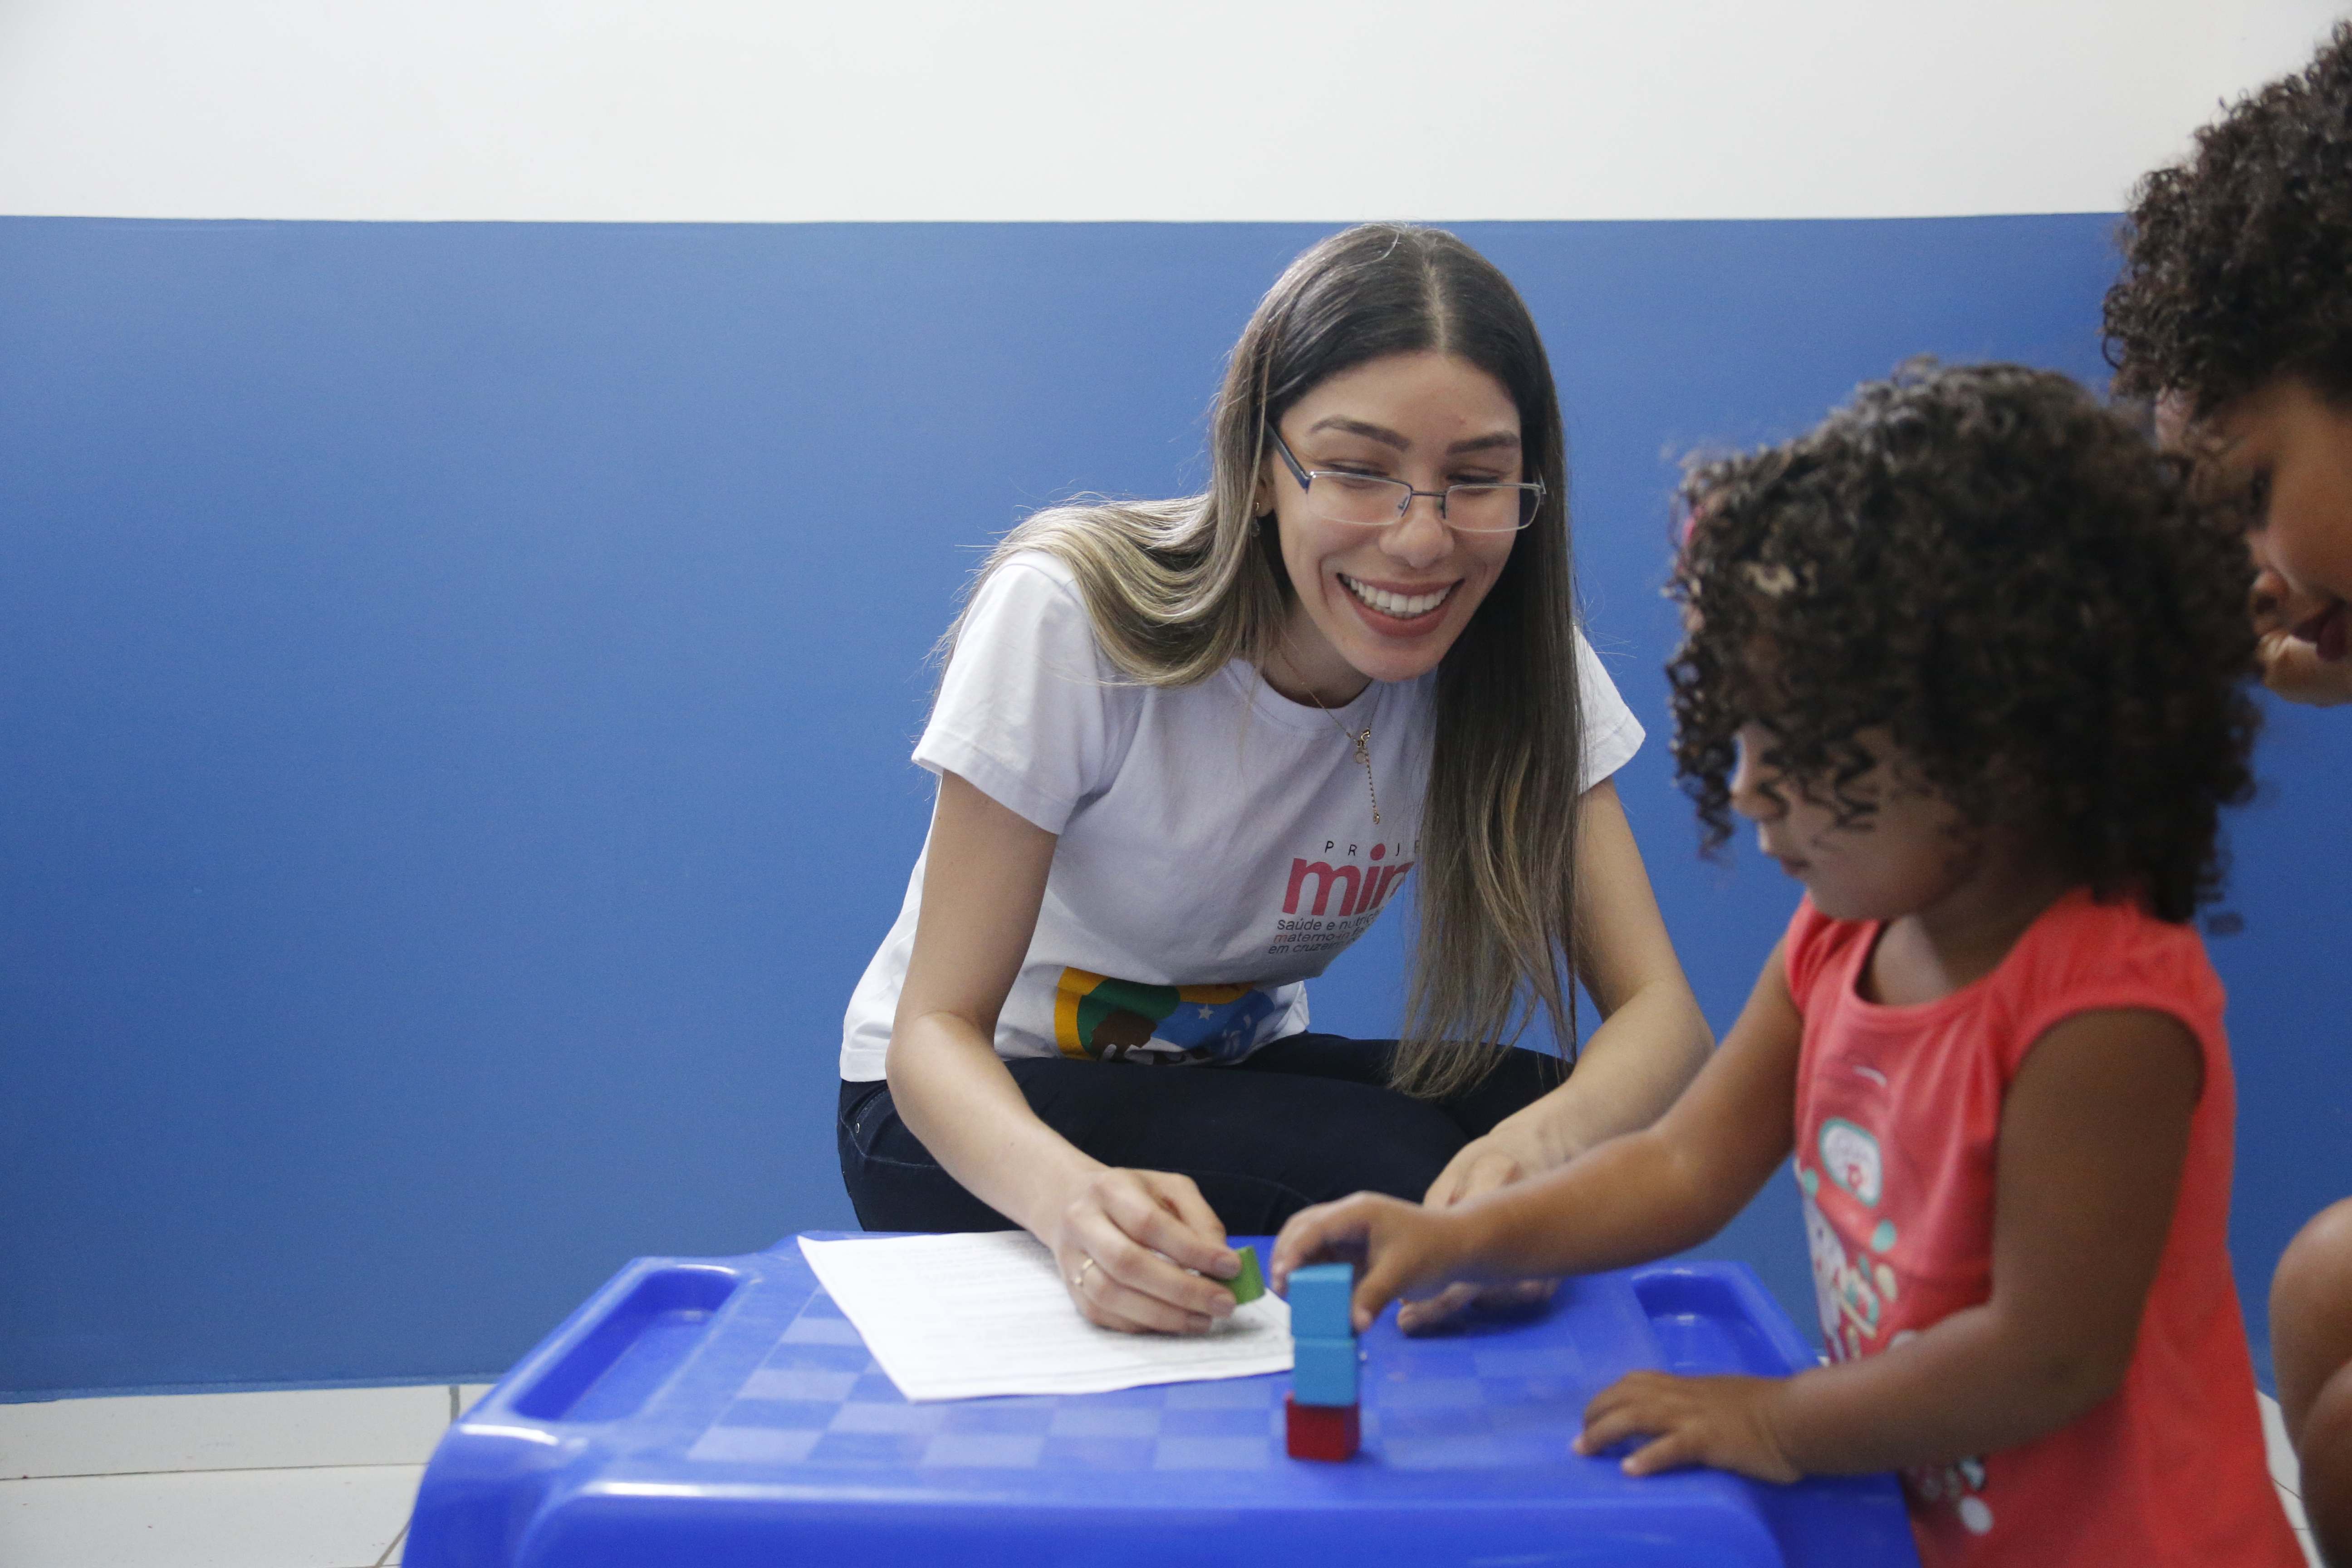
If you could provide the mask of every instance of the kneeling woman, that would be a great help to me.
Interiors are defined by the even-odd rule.
[[[1697,1069],[1711,1041],[1671,948],[1611,780],[1643,734],[1575,627],[1558,395],[1535,325],[1507,279],[1454,237],[1433,230],[1368,225],[1328,238],[1298,258],[1261,303],[1236,348],[1213,410],[1211,489],[1181,501],[1062,507],[1028,519],[993,552],[949,639],[948,665],[915,760],[940,775],[934,819],[898,920],[857,987],[845,1019],[839,1137],[845,1178],[862,1223],[878,1230],[1027,1229],[1052,1248],[1079,1310],[1113,1329],[1196,1331],[1230,1309],[1228,1230],[1271,1234],[1301,1207],[1363,1188],[1443,1205],[1553,1167],[1602,1139],[1651,1122]],[[1310,1034],[1306,988],[1418,871],[1418,929],[1402,1042]],[[1558,1059],[1499,1045],[1538,1012],[1571,1041],[1574,975],[1604,1017],[1564,1082]]]

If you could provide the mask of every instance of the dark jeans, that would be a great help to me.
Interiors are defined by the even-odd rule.
[[[1418,1201],[1459,1149],[1565,1079],[1565,1065],[1555,1058],[1511,1047],[1484,1080],[1449,1101],[1418,1100],[1384,1087],[1394,1043],[1303,1033],[1280,1039],[1232,1068],[1160,1068],[1058,1058],[1023,1058],[1005,1064],[1039,1118],[1085,1152],[1110,1165],[1179,1173],[1191,1177],[1233,1235],[1272,1234],[1298,1209],[1363,1189]],[[945,1173],[898,1116],[887,1081],[842,1083],[836,1136],[845,1183],[863,1226],[874,1230],[966,1231],[1017,1228]]]

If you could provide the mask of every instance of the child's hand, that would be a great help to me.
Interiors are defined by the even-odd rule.
[[[1622,1461],[1625,1474],[1638,1476],[1696,1465],[1710,1466],[1779,1483],[1794,1482],[1803,1473],[1784,1456],[1771,1415],[1786,1379],[1727,1375],[1690,1378],[1644,1370],[1630,1373],[1595,1397],[1585,1411],[1586,1427],[1574,1445],[1577,1452],[1590,1457],[1633,1435],[1649,1435],[1652,1439]]]
[[[1361,1192],[1346,1199],[1302,1210],[1285,1226],[1275,1246],[1269,1274],[1274,1289],[1286,1294],[1290,1275],[1296,1268],[1320,1261],[1349,1261],[1358,1266],[1351,1316],[1355,1331],[1365,1331],[1389,1301],[1402,1296],[1415,1299],[1430,1296],[1462,1276],[1454,1271],[1462,1266],[1460,1227],[1441,1213],[1381,1194]]]

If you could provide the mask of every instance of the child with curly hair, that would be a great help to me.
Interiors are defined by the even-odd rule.
[[[1900,1467],[1927,1563],[2297,1565],[2303,1559],[2267,1474],[2249,1355],[2225,1247],[2234,1103],[2220,987],[2189,918],[2216,890],[2218,809],[2249,793],[2253,637],[2243,609],[2252,572],[2240,540],[2197,501],[2179,468],[2064,377],[2012,366],[1914,370],[1874,385],[1802,439],[1696,469],[1685,491],[1693,521],[1675,582],[1689,631],[1672,666],[1679,765],[1716,846],[1737,812],[1807,893],[1723,1047],[1664,1119],[1544,1176],[1442,1212],[1365,1194],[1301,1213],[1281,1234],[1274,1276],[1318,1258],[1357,1260],[1356,1321],[1448,1286],[1622,1268],[1698,1244],[1732,1218],[1793,1150],[1832,1363],[1786,1379],[1630,1374],[1591,1400],[1579,1448],[1592,1455],[1633,1437],[1631,1474],[1705,1463],[1772,1480]]]

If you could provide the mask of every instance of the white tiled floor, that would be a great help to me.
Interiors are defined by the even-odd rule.
[[[425,1460],[445,1427],[487,1384],[304,1392],[142,1396],[0,1405],[0,1563],[10,1568],[380,1568],[399,1563],[402,1537]]]
[[[0,1563],[9,1568],[381,1568],[399,1563],[406,1521],[425,1460],[443,1429],[487,1387],[445,1385],[383,1389],[122,1397],[0,1406]],[[2304,1525],[2295,1463],[2272,1400],[2263,1400],[2273,1477],[2315,1568],[2319,1562]]]

